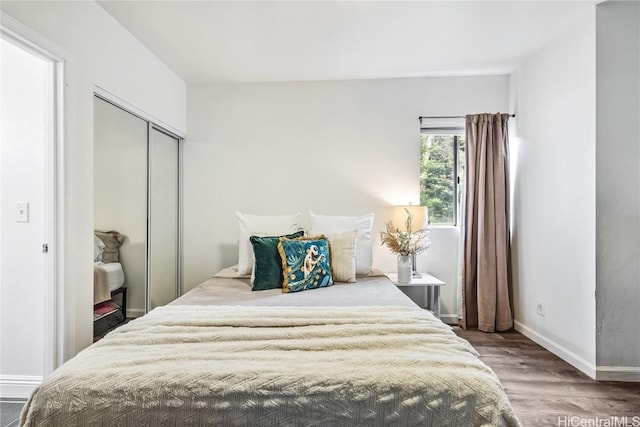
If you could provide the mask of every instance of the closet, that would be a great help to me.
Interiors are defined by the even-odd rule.
[[[180,138],[170,132],[96,94],[94,98],[94,228],[100,236],[105,236],[104,232],[115,232],[105,237],[105,254],[115,246],[116,254],[104,258],[112,263],[116,256],[123,269],[127,312],[125,317],[137,317],[158,306],[164,305],[176,298],[180,291],[179,215],[180,185]],[[119,295],[113,301],[120,309],[124,304]],[[94,258],[94,269],[100,265],[100,260]],[[95,277],[93,286],[98,286]],[[100,249],[95,246],[94,253]]]

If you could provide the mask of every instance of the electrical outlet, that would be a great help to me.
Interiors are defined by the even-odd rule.
[[[546,316],[545,315],[545,305],[543,300],[539,299],[536,302],[536,314],[542,317]]]

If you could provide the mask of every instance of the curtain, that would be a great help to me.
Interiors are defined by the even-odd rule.
[[[461,327],[477,326],[479,330],[487,332],[510,330],[513,325],[510,291],[511,287],[509,210],[508,134],[507,127],[509,114],[479,114],[466,116],[466,190],[464,208],[463,242],[462,295],[462,317],[460,323]]]

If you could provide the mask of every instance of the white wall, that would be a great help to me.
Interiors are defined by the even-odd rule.
[[[94,2],[22,2],[2,1],[1,9],[32,30],[40,34],[43,41],[64,51],[70,66],[67,84],[66,117],[67,131],[64,150],[65,231],[65,249],[66,255],[64,289],[65,310],[65,359],[70,357],[92,342],[92,241],[93,219],[93,92],[96,85],[116,95],[149,115],[168,128],[186,133],[186,84],[100,7]],[[3,25],[21,26],[3,19]]]
[[[595,95],[595,13],[591,13],[584,20],[528,59],[511,77],[512,99],[517,117],[511,133],[512,155],[516,158],[512,165],[515,181],[514,189],[512,246],[516,329],[592,376],[595,372],[595,265],[596,255],[595,216],[595,166],[596,162]],[[544,318],[535,313],[538,299],[544,302],[546,312]]]
[[[45,264],[41,246],[45,241],[45,148],[49,135],[47,103],[50,99],[52,75],[48,62],[4,40],[0,40],[1,45],[0,122],[0,204],[1,208],[0,237],[0,326],[0,396],[15,394],[25,397],[31,386],[43,377],[45,368],[45,339],[44,335],[45,313],[45,289],[44,284]],[[16,202],[29,201],[29,222],[16,223]]]
[[[1,2],[1,9],[69,52],[74,56],[77,69],[77,83],[79,88],[86,89],[87,85],[96,85],[106,90],[146,113],[155,122],[180,133],[186,133],[186,85],[172,70],[156,57],[137,39],[132,35],[94,1],[10,1]],[[80,102],[86,102],[87,94],[82,91],[76,92]]]
[[[609,1],[598,5],[596,9],[596,35],[597,111],[596,124],[597,130],[596,157],[597,297],[597,359],[599,379],[614,379],[622,376],[640,381],[640,303],[640,55],[640,2]]]
[[[301,211],[305,226],[308,222],[308,210],[323,214],[356,215],[374,211],[374,266],[383,270],[396,271],[395,259],[380,243],[378,231],[382,230],[391,205],[419,201],[419,115],[458,115],[470,113],[504,111],[508,110],[508,76],[400,79],[293,83],[190,85],[188,92],[188,138],[184,145],[184,290],[189,290],[222,268],[237,263],[237,226],[233,211],[260,214],[281,214]],[[433,230],[433,247],[418,260],[419,267],[430,270],[448,283],[443,300],[443,313],[456,314],[455,286],[458,230],[449,227]]]

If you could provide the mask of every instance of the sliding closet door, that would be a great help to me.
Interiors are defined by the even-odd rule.
[[[103,231],[115,230],[127,237],[120,250],[120,259],[125,275],[125,284],[128,289],[128,304],[130,315],[137,316],[144,314],[146,287],[147,210],[147,155],[148,125],[146,121],[98,97],[94,97],[94,228]]]
[[[178,297],[179,281],[178,259],[179,193],[179,140],[155,128],[150,126],[149,155],[149,236],[148,249],[149,253],[148,276],[148,310],[164,305]]]

